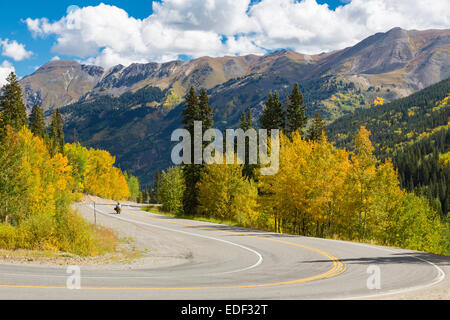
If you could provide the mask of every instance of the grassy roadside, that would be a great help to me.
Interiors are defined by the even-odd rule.
[[[231,226],[244,227],[244,226],[235,221],[227,220],[222,220],[211,218],[205,217],[201,217],[189,215],[178,215],[171,212],[168,212],[162,211],[160,207],[158,206],[152,205],[148,205],[150,206],[143,207],[142,210],[152,213],[155,213],[160,214],[166,216],[182,219],[186,219],[191,220],[207,222],[222,224],[230,225]]]
[[[134,239],[130,238],[119,238],[117,234],[112,229],[100,226],[96,226],[89,224],[92,229],[92,234],[97,247],[96,254],[92,255],[80,255],[68,252],[38,248],[30,249],[19,248],[15,249],[8,249],[0,248],[0,262],[13,263],[45,264],[60,265],[92,265],[115,264],[126,264],[131,262],[144,256],[145,252],[136,248],[134,244]]]
[[[166,212],[162,210],[160,206],[152,205],[148,205],[150,206],[143,207],[142,210],[152,213],[160,214],[166,216],[182,219],[184,219],[214,223],[227,225],[245,228],[248,228],[256,230],[277,233],[276,231],[264,229],[265,228],[250,227],[239,223],[235,221],[227,220],[222,220],[211,218],[205,217],[201,217],[189,215],[178,215],[171,212]],[[363,243],[373,245],[379,245],[375,241],[371,240],[359,241],[345,239],[341,239],[337,237],[324,237],[324,239],[340,240],[358,243]],[[288,235],[292,235],[299,236],[296,234],[294,234],[287,232],[282,234]]]

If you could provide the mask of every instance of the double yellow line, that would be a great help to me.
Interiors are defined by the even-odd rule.
[[[165,219],[151,217],[129,212],[130,211],[123,211],[130,215],[136,216],[136,217],[162,221],[169,223],[197,228],[207,230],[211,230],[240,236],[244,236],[281,243],[302,248],[324,255],[333,262],[333,267],[326,272],[318,275],[294,280],[260,284],[241,285],[219,286],[209,286],[187,287],[116,287],[94,286],[84,286],[80,289],[93,290],[164,290],[168,291],[173,290],[197,290],[220,289],[232,289],[247,288],[268,287],[284,285],[290,285],[310,282],[316,280],[331,278],[343,273],[346,269],[346,265],[341,262],[338,258],[324,251],[304,245],[277,239],[268,238],[236,232],[223,230],[218,230],[213,228],[189,224],[178,221],[169,221]],[[30,285],[14,285],[0,284],[0,287],[21,288],[34,288],[57,289],[65,289],[68,287],[62,286],[52,286]]]

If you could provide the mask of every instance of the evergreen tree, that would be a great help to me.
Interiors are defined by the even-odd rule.
[[[276,129],[283,130],[285,126],[285,113],[283,109],[283,106],[279,99],[279,95],[276,90],[273,94],[270,92],[266,101],[263,113],[260,117],[260,123],[262,128],[270,130],[270,129]],[[270,131],[268,132],[270,135]]]
[[[186,103],[185,107],[182,111],[183,118],[181,122],[184,126],[184,128],[188,130],[192,137],[194,132],[194,121],[199,121],[201,118],[201,114],[199,105],[199,101],[195,91],[194,87],[191,87],[188,94],[186,98]],[[193,161],[193,155],[192,157],[192,163]]]
[[[200,102],[197,96],[195,90],[192,86],[186,98],[186,104],[185,108],[182,112],[183,117],[182,122],[183,126],[191,133],[191,164],[184,164],[182,168],[186,187],[183,194],[183,210],[185,214],[194,215],[198,204],[198,187],[197,185],[200,179],[200,175],[203,169],[203,164],[194,164],[194,121],[202,121],[202,131],[209,129],[213,125],[212,114],[212,109],[209,105],[209,99],[204,89],[203,88],[200,94]]]
[[[201,116],[202,124],[202,128],[203,132],[212,127],[213,123],[213,117],[212,108],[209,104],[209,99],[207,95],[206,90],[202,87],[201,92],[199,98],[199,107]]]
[[[8,125],[12,127],[16,131],[20,130],[24,125],[27,125],[27,116],[25,106],[22,100],[22,90],[15,74],[12,71],[6,79],[7,83],[0,89],[0,131],[4,131],[5,127]]]
[[[316,112],[315,116],[309,129],[308,130],[308,140],[317,141],[321,141],[324,134],[326,135],[325,123],[318,112]]]
[[[36,104],[33,108],[29,118],[29,128],[32,133],[36,136],[46,139],[47,134],[46,132],[43,115],[42,109],[38,106]]]
[[[147,192],[147,188],[145,185],[142,191],[142,201],[143,203],[147,203],[147,202],[149,199],[148,190]]]
[[[303,131],[307,123],[308,119],[305,113],[306,112],[306,108],[304,104],[303,96],[300,91],[298,84],[299,83],[295,83],[293,90],[287,102],[286,113],[287,117],[286,130],[287,134],[290,136],[293,132],[298,131],[303,135]]]
[[[50,145],[49,149],[52,156],[56,154],[56,153],[60,153],[63,154],[64,150],[64,137],[62,117],[60,112],[57,108],[53,113],[50,128],[50,135],[49,133],[50,142],[49,140]]]
[[[160,200],[158,196],[158,191],[160,183],[161,172],[159,171],[157,171],[154,178],[153,187],[151,188],[151,192],[150,201],[157,204],[160,203]]]
[[[248,179],[255,179],[255,169],[259,166],[256,164],[249,164],[249,143],[247,139],[245,141],[245,162],[243,166],[242,173],[243,176]],[[243,114],[242,112],[241,119],[239,125],[239,126],[242,130],[247,131],[248,129],[253,128],[253,122],[252,118],[251,111],[252,110],[248,109],[247,113],[247,117],[244,111]]]

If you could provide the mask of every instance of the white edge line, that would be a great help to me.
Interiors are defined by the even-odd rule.
[[[229,271],[221,273],[216,273],[212,275],[227,274],[245,271],[256,267],[260,265],[263,261],[262,255],[258,252],[252,249],[242,245],[226,240],[216,238],[208,236],[197,234],[185,231],[173,229],[144,222],[139,221],[126,218],[106,213],[96,208],[98,212],[109,217],[113,217],[122,220],[130,222],[149,226],[165,230],[186,234],[193,236],[214,240],[236,246],[253,253],[258,257],[258,261],[254,264],[250,266],[241,269]],[[91,208],[95,208],[91,205],[90,206]]]
[[[444,280],[445,276],[445,272],[438,266],[434,263],[425,259],[415,256],[411,253],[404,256],[406,256],[420,260],[429,264],[435,268],[438,272],[438,275],[434,278],[432,282],[427,284],[416,286],[400,289],[395,289],[380,293],[377,293],[369,295],[359,296],[340,298],[334,300],[342,300],[363,299],[373,297],[377,297],[386,295],[390,295],[402,293],[424,289],[435,285]],[[394,250],[373,245],[352,242],[348,241],[327,239],[321,238],[316,238],[325,241],[336,241],[344,243],[349,244],[371,248],[395,253],[401,252]],[[400,249],[403,250],[408,250],[406,249]]]

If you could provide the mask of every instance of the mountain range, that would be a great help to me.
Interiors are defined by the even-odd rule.
[[[53,109],[60,108],[64,118],[67,141],[79,140],[88,146],[104,148],[116,155],[120,166],[139,176],[144,183],[150,182],[156,170],[170,165],[170,133],[179,126],[184,97],[190,86],[206,89],[213,107],[215,128],[236,127],[241,113],[250,108],[257,119],[269,91],[278,90],[282,101],[294,83],[298,82],[303,93],[309,116],[319,111],[328,123],[360,107],[369,107],[377,96],[389,101],[404,97],[450,76],[450,30],[430,30],[420,31],[395,28],[385,33],[377,33],[349,48],[315,55],[307,55],[288,50],[277,51],[261,56],[255,55],[216,57],[203,57],[189,61],[174,61],[163,63],[132,64],[128,66],[118,65],[108,69],[67,60],[51,61],[20,81],[24,92],[24,98],[28,111],[36,104],[41,105],[48,117]]]

